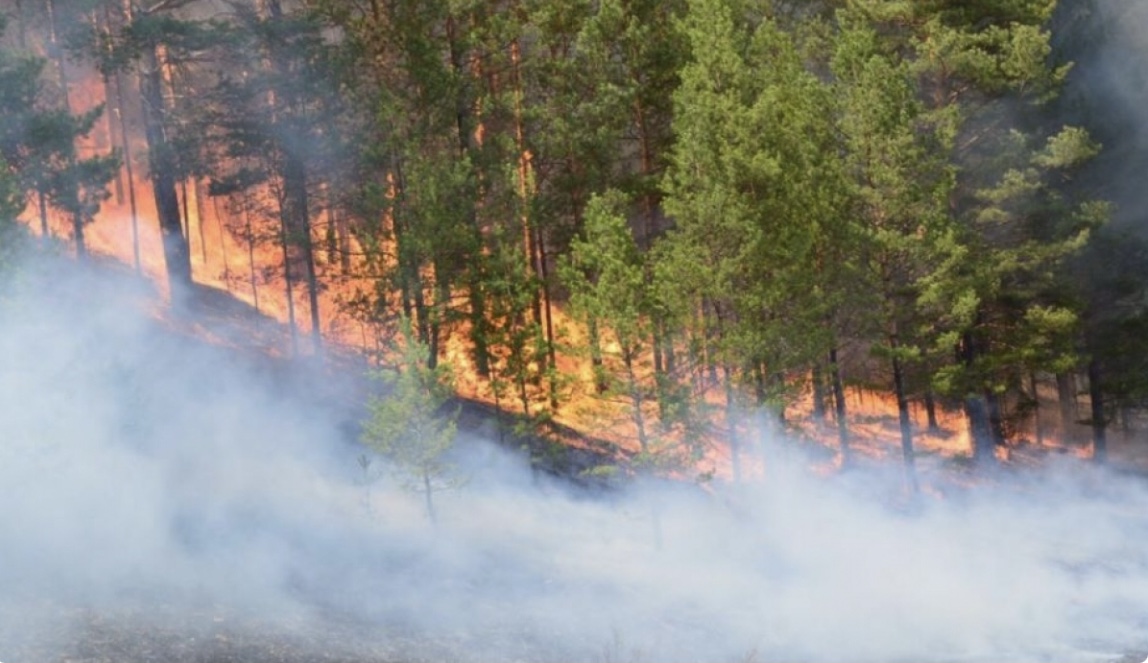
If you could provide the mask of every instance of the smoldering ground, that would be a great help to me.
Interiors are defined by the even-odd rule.
[[[373,486],[369,513],[355,458],[360,451],[344,438],[336,414],[273,386],[232,354],[166,330],[143,313],[133,298],[91,271],[75,278],[55,269],[50,278],[28,277],[0,308],[0,661],[57,660],[91,650],[92,619],[119,620],[137,639],[166,633],[164,660],[258,660],[258,652],[219,654],[218,625],[337,652],[347,660],[825,660],[1101,660],[1148,649],[1144,599],[1148,594],[1148,494],[1143,480],[1067,465],[972,488],[951,499],[927,498],[916,511],[897,510],[873,496],[897,492],[896,472],[822,478],[809,474],[799,452],[771,454],[767,480],[713,495],[685,486],[636,486],[606,496],[581,493],[557,481],[537,481],[519,457],[482,440],[462,439],[458,456],[471,478],[467,485],[439,496],[440,524],[429,526],[418,500],[384,477]],[[660,546],[651,515],[660,513]]]

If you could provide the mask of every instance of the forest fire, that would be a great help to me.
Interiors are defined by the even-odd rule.
[[[780,3],[724,0],[518,3],[292,0],[0,1],[0,374],[0,534],[0,660],[162,662],[591,661],[1133,661],[1148,648],[1147,449],[1142,440],[1148,388],[1148,252],[1138,215],[1148,204],[1128,172],[1141,172],[1143,107],[1108,84],[1113,47],[1146,54],[1148,43],[1125,27],[1148,21],[1148,2],[1103,0],[1085,17],[1055,3]]]

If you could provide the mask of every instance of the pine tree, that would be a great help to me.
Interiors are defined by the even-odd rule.
[[[789,375],[826,347],[819,329],[826,310],[816,297],[814,263],[820,225],[839,215],[831,192],[839,187],[832,165],[830,99],[826,86],[806,68],[793,38],[752,3],[700,0],[692,2],[683,24],[694,57],[681,71],[682,84],[675,95],[674,129],[677,140],[665,182],[667,212],[676,224],[665,239],[661,277],[678,289],[678,295],[665,297],[683,308],[682,319],[695,309],[702,327],[693,332],[713,376],[720,368],[727,405],[727,422],[736,474],[738,454],[734,417],[738,386],[752,386],[758,405],[770,407],[780,422],[792,393]]]
[[[423,496],[427,516],[433,524],[437,519],[434,498],[435,492],[459,486],[464,477],[450,461],[448,455],[454,444],[456,433],[457,410],[451,412],[448,405],[452,389],[449,367],[445,363],[429,369],[427,359],[429,349],[416,338],[409,323],[404,320],[398,368],[394,374],[379,372],[378,377],[385,384],[385,392],[370,401],[362,438],[365,445],[382,456],[405,487]]]
[[[48,236],[47,210],[50,206],[69,214],[78,255],[85,256],[84,227],[93,221],[102,201],[108,197],[107,187],[119,162],[115,155],[80,158],[75,144],[91,132],[103,109],[99,107],[80,115],[71,114],[64,104],[47,101],[41,77],[45,62],[37,58],[0,51],[0,112],[6,119],[0,131],[0,154],[24,190],[35,194],[39,206],[41,235]]]
[[[1102,216],[1098,210],[1058,204],[1048,178],[1075,166],[1092,151],[1086,135],[1067,127],[1026,125],[1018,120],[1054,96],[1069,67],[1050,62],[1051,45],[1047,24],[1057,3],[1053,0],[1026,3],[994,2],[971,4],[940,1],[917,3],[858,2],[855,9],[884,36],[888,48],[904,54],[917,81],[918,93],[938,130],[940,153],[953,169],[955,180],[948,202],[950,221],[947,232],[935,235],[930,244],[935,270],[920,282],[923,312],[938,323],[925,332],[936,340],[937,356],[951,356],[935,377],[937,387],[962,400],[974,441],[973,456],[979,460],[990,458],[996,445],[1003,443],[1008,431],[1007,394],[1019,386],[1011,358],[1048,334],[1063,334],[1072,312],[1057,303],[1042,275],[1084,243],[1084,231]]]
[[[913,440],[908,398],[909,365],[919,359],[928,340],[919,337],[920,316],[916,309],[920,280],[931,273],[932,265],[928,247],[932,237],[945,232],[947,201],[952,189],[951,171],[942,156],[948,148],[917,97],[910,65],[894,49],[883,48],[876,31],[855,15],[844,11],[837,14],[840,26],[832,66],[840,100],[840,125],[848,172],[853,181],[853,201],[849,216],[856,222],[854,274],[860,278],[861,288],[851,290],[860,325],[855,329],[874,339],[873,350],[889,362],[898,415],[903,460],[910,489],[916,491]]]

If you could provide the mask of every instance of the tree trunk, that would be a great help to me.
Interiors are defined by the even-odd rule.
[[[1075,441],[1076,409],[1076,391],[1074,383],[1074,377],[1072,373],[1058,373],[1056,376],[1062,443],[1070,443]]]
[[[973,444],[973,460],[978,463],[995,460],[994,450],[986,406],[982,396],[971,394],[965,397],[964,408]]]
[[[814,361],[811,371],[812,399],[812,416],[813,420],[816,424],[820,424],[824,423],[825,417],[825,404],[824,381],[820,361]]]
[[[51,236],[51,232],[48,219],[46,192],[40,188],[37,192],[37,196],[41,234],[41,241],[46,244]]]
[[[85,243],[84,230],[85,220],[83,215],[78,209],[72,213],[72,224],[77,258],[82,260],[87,258],[87,252]]]
[[[510,52],[514,93],[514,125],[517,156],[517,190],[520,208],[519,213],[526,269],[527,273],[541,283],[543,278],[539,250],[537,245],[541,239],[535,227],[536,223],[529,212],[534,192],[532,183],[533,177],[532,155],[526,144],[525,127],[523,116],[523,100],[524,92],[520,69],[521,59],[520,44],[518,39],[513,39],[510,45]],[[531,295],[531,306],[534,323],[540,328],[544,328],[542,293],[536,289]],[[555,388],[552,377],[549,387],[552,407],[557,407]],[[543,362],[549,362],[552,356],[548,351]],[[540,373],[547,373],[547,366],[540,367]]]
[[[173,304],[178,304],[181,296],[192,284],[189,246],[182,230],[179,205],[176,190],[176,177],[174,160],[167,139],[164,124],[165,104],[163,92],[162,72],[160,66],[160,46],[154,44],[144,49],[144,67],[140,74],[140,84],[145,131],[148,148],[149,169],[161,233],[166,269],[172,294]]]
[[[552,410],[557,410],[559,406],[558,396],[556,348],[554,333],[551,296],[547,263],[547,255],[541,229],[537,228],[536,235],[535,249],[540,273],[545,329],[546,346],[549,364],[552,369],[549,374],[550,403]]]
[[[1033,420],[1035,443],[1039,446],[1043,445],[1044,439],[1041,417],[1041,411],[1039,393],[1039,386],[1036,372],[1033,371],[1029,373],[1030,388],[1032,393],[1033,403]]]
[[[994,461],[994,441],[983,389],[980,394],[970,388],[964,400],[964,409],[972,441],[972,453],[974,462]],[[979,353],[972,332],[965,332],[958,347],[958,356],[966,371],[972,374]]]
[[[1000,394],[991,389],[985,389],[985,402],[987,406],[987,410],[991,437],[994,446],[1004,446],[1006,442],[1004,427],[1004,417],[1003,410],[1004,408]]]
[[[123,145],[127,140],[122,124],[117,125],[117,120],[122,117],[122,96],[118,91],[119,70],[101,73],[105,101],[104,118],[109,150],[113,150],[117,144]],[[111,31],[110,3],[104,5],[102,16],[98,10],[93,9],[91,15],[93,29],[110,45]],[[114,192],[116,204],[122,205],[125,198],[125,192],[122,169],[116,169],[114,181]],[[104,52],[104,56],[110,55],[112,50],[109,46]]]
[[[842,376],[838,359],[838,350],[836,345],[829,350],[829,364],[835,409],[835,417],[838,431],[839,445],[842,456],[843,464],[848,464],[850,457],[849,431],[847,419],[847,405]]]
[[[889,343],[894,352],[892,359],[892,367],[901,441],[902,456],[907,485],[912,494],[916,494],[919,490],[918,482],[915,469],[915,453],[913,447],[913,437],[909,404],[905,389],[903,370],[900,360],[896,355],[898,347],[898,342],[896,338],[892,338]]]
[[[66,73],[63,49],[58,40],[54,0],[46,0],[45,5],[48,19],[49,37],[48,51],[51,58],[56,67],[62,96],[62,104],[64,111],[70,115],[71,111],[69,85]],[[75,243],[76,256],[80,259],[86,258],[87,254],[84,235],[84,227],[85,219],[79,208],[79,192],[77,192],[77,207],[72,213],[73,238]],[[67,158],[67,165],[71,167],[74,163],[74,158],[69,151]]]
[[[928,431],[931,434],[935,435],[940,433],[940,429],[937,417],[935,395],[931,388],[925,390],[924,398],[924,402],[926,410]]]
[[[313,352],[318,356],[322,349],[321,324],[318,297],[318,286],[310,224],[306,169],[302,159],[289,147],[283,150],[284,161],[282,171],[284,203],[282,211],[289,244],[299,248],[303,264],[308,294]]]
[[[246,200],[242,203],[242,211],[245,224],[245,230],[247,242],[249,270],[254,306],[257,313],[261,313],[260,306],[259,294],[254,252],[255,238],[254,233]]]
[[[1088,368],[1089,386],[1089,392],[1091,404],[1091,424],[1093,435],[1093,459],[1098,463],[1104,463],[1107,459],[1107,420],[1105,415],[1104,398],[1101,367],[1098,361],[1094,359],[1089,362]]]
[[[298,343],[298,333],[293,292],[293,283],[291,263],[289,233],[285,218],[281,214],[280,225],[280,239],[282,251],[285,283],[285,290],[291,345],[291,357],[297,357],[299,352]]]
[[[740,457],[741,443],[734,417],[734,393],[731,372],[728,366],[723,364],[722,369],[725,400],[725,418],[728,432],[731,466],[732,479],[734,483],[740,483],[742,475]]]
[[[398,157],[392,153],[391,158],[391,175],[389,181],[389,196],[392,202],[389,212],[398,264],[397,271],[401,302],[403,313],[407,320],[412,320],[421,343],[429,345],[430,333],[421,280],[418,255],[407,238],[404,210],[404,178],[402,164]]]
[[[627,380],[632,409],[632,417],[637,429],[638,439],[641,451],[645,455],[649,450],[649,443],[644,416],[643,407],[644,400],[642,396],[641,389],[633,367],[634,353],[633,348],[627,343],[623,348],[623,362],[627,372]]]
[[[484,379],[491,378],[488,330],[489,322],[486,315],[486,296],[484,291],[485,271],[482,258],[482,248],[485,243],[479,221],[477,208],[480,203],[476,198],[467,213],[476,253],[470,257],[471,276],[469,286],[469,296],[472,350],[478,375]],[[471,77],[466,68],[466,55],[460,46],[454,16],[448,16],[446,26],[447,37],[451,67],[460,83],[455,101],[455,113],[459,158],[465,158],[475,151],[475,118],[465,82]]]
[[[130,140],[124,106],[124,95],[122,75],[118,71],[112,74],[114,81],[115,102],[114,111],[118,120],[123,160],[127,182],[127,192],[131,218],[131,228],[133,259],[133,264],[137,273],[142,273],[139,236],[139,222],[134,177],[134,170]]]
[[[595,390],[597,394],[603,394],[609,389],[609,385],[605,378],[605,373],[600,336],[597,320],[594,316],[590,316],[588,320],[588,339],[590,351],[592,370],[595,382]]]
[[[204,218],[203,191],[202,181],[198,178],[193,178],[191,192],[194,198],[195,202],[196,223],[201,247],[201,257],[206,267],[208,257]]]

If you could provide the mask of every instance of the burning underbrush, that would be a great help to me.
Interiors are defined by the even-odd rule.
[[[682,482],[635,482],[609,490],[589,490],[532,470],[521,455],[468,433],[452,457],[469,480],[439,498],[438,525],[427,522],[418,499],[387,478],[366,483],[355,460],[363,451],[346,425],[361,386],[324,373],[324,399],[315,399],[317,374],[291,377],[225,344],[211,345],[147,314],[148,296],[102,274],[54,264],[29,272],[0,308],[0,382],[6,396],[0,404],[0,660],[6,661],[490,661],[670,661],[1113,660],[1148,646],[1148,555],[1142,545],[1148,530],[1148,492],[1142,482],[1061,458],[1040,469],[1010,469],[1006,479],[948,488],[949,499],[890,500],[902,490],[896,465],[873,463],[825,478],[811,470],[810,446],[773,436],[763,448],[764,476],[737,486],[716,479],[706,492]]]

